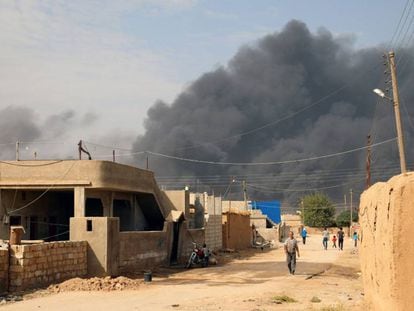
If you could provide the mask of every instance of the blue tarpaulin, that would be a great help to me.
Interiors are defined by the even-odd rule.
[[[280,201],[276,200],[271,200],[273,201],[252,201],[251,203],[252,209],[256,209],[261,210],[262,214],[267,215],[267,217],[273,221],[274,223],[279,224],[281,221],[281,206]]]

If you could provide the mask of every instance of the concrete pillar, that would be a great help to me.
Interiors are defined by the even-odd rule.
[[[86,202],[85,195],[85,188],[83,187],[75,187],[74,190],[74,217],[85,217],[85,200]]]

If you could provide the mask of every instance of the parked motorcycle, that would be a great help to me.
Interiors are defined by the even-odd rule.
[[[205,243],[203,248],[199,247],[196,243],[192,242],[193,244],[193,250],[191,253],[187,263],[186,266],[187,269],[191,268],[194,265],[201,264],[202,267],[207,267],[209,262],[209,253],[205,254],[205,251],[202,249],[206,249],[205,245]]]

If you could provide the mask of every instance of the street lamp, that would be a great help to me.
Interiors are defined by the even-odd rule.
[[[405,152],[403,132],[401,119],[400,115],[399,104],[398,89],[393,90],[394,99],[387,96],[385,94],[381,89],[376,88],[372,91],[380,97],[386,99],[392,103],[394,107],[394,111],[396,123],[397,136],[398,140],[398,144],[400,160],[401,173],[406,173],[406,167]]]
[[[393,101],[390,97],[386,96],[384,92],[380,89],[376,88],[377,89],[373,89],[373,92],[382,98],[384,98],[390,100],[391,102]]]

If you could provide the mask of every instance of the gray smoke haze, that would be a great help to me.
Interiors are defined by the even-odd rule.
[[[375,143],[396,136],[391,104],[383,102],[377,104],[378,100],[372,92],[373,88],[384,87],[383,46],[356,50],[351,38],[335,38],[326,28],[312,34],[304,23],[295,20],[288,23],[282,31],[266,36],[253,45],[242,47],[227,65],[206,73],[193,82],[170,104],[159,101],[150,108],[145,123],[146,133],[136,139],[134,150],[148,150],[182,157],[213,161],[240,162],[254,162],[277,161],[304,158],[347,150],[365,145],[367,136],[370,131]],[[288,190],[275,193],[249,189],[249,194],[252,199],[269,198],[278,198],[293,204],[303,193],[289,190],[339,186],[325,191],[337,201],[341,201],[344,193],[353,187],[356,193],[361,192],[364,186],[362,170],[365,166],[365,151],[339,157],[295,164],[251,167],[203,165],[172,160],[150,156],[150,167],[160,176],[177,176],[172,179],[160,178],[160,183],[175,187],[187,183],[207,185],[216,192],[224,192],[231,175],[250,175],[243,177],[248,183],[264,188]],[[374,180],[384,179],[398,171],[398,153],[394,142],[373,149]],[[397,57],[402,60],[399,73],[400,90],[409,112],[414,116],[412,87],[414,80],[412,59],[413,49],[397,50]],[[304,112],[256,132],[226,140],[221,139],[245,132],[282,118],[315,102],[347,84],[345,88]],[[409,136],[413,132],[403,109],[407,142],[407,158],[409,162],[414,154]],[[235,185],[234,197],[240,198],[240,187]],[[186,179],[179,176],[199,176]],[[349,169],[360,170],[354,174]],[[137,159],[142,166],[142,157]],[[380,169],[385,166],[393,170]]]
[[[88,113],[84,115],[78,115],[74,110],[68,110],[55,114],[49,116],[42,120],[33,108],[19,106],[8,106],[0,110],[0,141],[1,145],[0,154],[1,159],[10,160],[15,159],[15,141],[21,141],[20,151],[21,159],[33,159],[35,151],[41,159],[54,158],[66,158],[72,154],[76,155],[76,140],[70,147],[67,143],[66,135],[76,128],[86,128],[92,125],[96,119],[96,115],[92,113]]]

